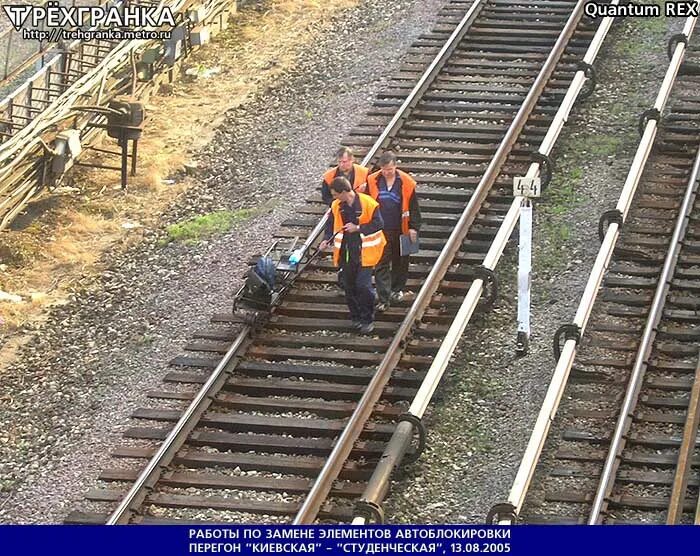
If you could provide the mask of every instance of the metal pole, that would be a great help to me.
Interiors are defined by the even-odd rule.
[[[294,520],[294,524],[307,524],[313,522],[353,447],[389,379],[405,348],[406,340],[416,323],[422,316],[461,245],[518,137],[552,74],[580,19],[585,1],[580,0],[574,8],[564,28],[497,150],[448,240],[392,341],[386,354],[339,438],[332,452]]]
[[[519,252],[518,283],[518,327],[516,343],[516,354],[525,355],[528,351],[530,332],[531,288],[532,244],[532,203],[527,199],[521,204],[520,213]]]

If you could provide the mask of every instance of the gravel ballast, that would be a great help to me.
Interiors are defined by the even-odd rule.
[[[362,2],[336,19],[323,39],[305,48],[293,70],[269,85],[267,91],[243,107],[230,111],[214,141],[198,159],[200,185],[196,185],[161,218],[162,227],[144,230],[142,244],[110,257],[109,270],[87,291],[74,295],[68,304],[55,309],[3,378],[0,420],[8,424],[0,433],[0,523],[59,523],[95,483],[100,470],[115,465],[108,452],[119,444],[133,409],[149,405],[144,392],[159,388],[169,360],[180,354],[184,344],[194,331],[205,326],[213,313],[228,311],[248,259],[266,249],[275,230],[320,182],[320,178],[343,137],[361,119],[376,94],[415,38],[428,29],[443,0],[390,0],[382,3]],[[190,246],[175,242],[162,247],[165,226],[217,210],[235,210],[254,207],[259,215],[235,225],[231,233]]]
[[[404,51],[419,34],[427,31],[443,0],[364,2],[337,21],[325,40],[310,46],[295,69],[249,104],[230,112],[216,140],[199,156],[200,182],[162,217],[162,227],[145,230],[143,243],[111,257],[110,269],[86,292],[77,294],[67,305],[54,309],[4,379],[0,418],[10,426],[0,431],[0,523],[59,523],[95,482],[100,469],[115,466],[108,452],[119,444],[133,409],[149,405],[144,392],[159,387],[168,365],[194,331],[205,326],[211,314],[228,310],[247,260],[270,245],[270,235],[318,183],[339,142],[360,119],[388,75],[397,69]],[[440,391],[442,399],[428,417],[429,449],[395,486],[387,505],[387,521],[420,523],[479,522],[492,504],[506,497],[553,368],[550,336],[559,325],[571,320],[597,249],[597,217],[616,200],[637,142],[636,116],[651,105],[667,63],[663,33],[632,20],[614,29],[599,59],[599,85],[591,99],[576,108],[556,153],[555,182],[537,209],[532,344],[528,358],[514,358],[515,317],[514,248],[510,249],[498,273],[503,288],[495,311],[471,326]],[[165,225],[211,211],[262,207],[259,215],[236,225],[230,233],[190,246],[178,243],[162,244]],[[626,51],[625,40],[648,43],[652,53]],[[617,139],[602,147],[597,142],[602,135]],[[575,197],[566,197],[573,183]]]

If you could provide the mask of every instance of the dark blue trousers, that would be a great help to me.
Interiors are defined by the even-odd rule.
[[[373,322],[374,318],[374,291],[372,287],[372,276],[373,268],[369,267],[362,267],[360,261],[351,261],[346,262],[342,267],[342,273],[344,284],[346,302],[348,306],[351,320],[365,324]]]

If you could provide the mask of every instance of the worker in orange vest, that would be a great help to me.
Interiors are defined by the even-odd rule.
[[[365,192],[368,173],[367,168],[355,163],[354,153],[350,147],[342,147],[336,152],[337,166],[326,171],[323,177],[321,188],[323,202],[330,206],[333,200],[330,188],[332,181],[338,177],[345,177],[350,183],[353,189],[361,193]]]
[[[412,243],[417,243],[421,221],[421,215],[416,192],[416,181],[407,173],[397,168],[395,155],[390,151],[383,153],[378,162],[380,170],[368,175],[368,194],[378,201],[384,222],[384,232],[387,242],[382,259],[377,266],[375,273],[378,301],[377,310],[384,311],[392,301],[400,301],[403,297],[408,277],[409,255],[401,256],[401,235],[407,236]]]
[[[378,203],[367,195],[356,192],[345,177],[338,177],[332,181],[330,189],[333,200],[324,240],[320,243],[320,249],[324,250],[333,240],[333,259],[335,266],[342,270],[346,302],[348,306],[353,327],[365,335],[374,331],[374,291],[372,287],[372,274],[374,267],[380,260],[386,243],[382,230],[384,225]]]

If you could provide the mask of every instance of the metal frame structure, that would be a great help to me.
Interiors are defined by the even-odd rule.
[[[168,62],[166,54],[156,41],[139,40],[115,42],[102,40],[90,41],[77,40],[63,49],[13,93],[0,102],[0,230],[5,229],[31,198],[43,188],[59,181],[63,175],[51,176],[47,170],[51,155],[47,147],[57,133],[68,128],[79,129],[84,152],[101,135],[95,128],[105,123],[104,115],[87,110],[86,106],[104,106],[116,96],[126,94],[144,98],[183,57],[176,57]],[[175,0],[169,4],[170,9],[184,21],[176,29],[182,28],[186,53],[191,51],[190,39],[191,27],[182,15],[193,0]],[[212,0],[206,4],[206,13],[203,23],[214,22],[233,5],[237,5],[236,0]],[[139,81],[137,67],[142,56],[149,51],[157,52],[155,63],[150,63],[154,75],[148,81]],[[122,160],[123,179],[125,165]]]

